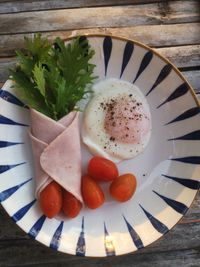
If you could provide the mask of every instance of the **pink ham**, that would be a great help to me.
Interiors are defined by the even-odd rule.
[[[32,142],[33,153],[35,165],[36,183],[36,197],[38,198],[41,191],[53,180],[60,184],[63,188],[71,193],[79,200],[83,202],[81,194],[81,154],[79,130],[78,120],[79,114],[78,112],[71,112],[60,120],[56,121],[33,109],[31,109],[31,130],[30,135]]]

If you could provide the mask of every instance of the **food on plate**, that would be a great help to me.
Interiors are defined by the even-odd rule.
[[[25,38],[25,49],[22,51],[16,51],[18,63],[15,68],[11,69],[11,78],[14,82],[14,86],[22,100],[30,107],[57,121],[72,111],[77,109],[76,104],[87,95],[88,92],[91,92],[90,86],[96,77],[93,76],[94,64],[89,63],[95,52],[91,48],[86,38],[77,37],[70,44],[65,45],[64,41],[59,38],[55,38],[53,46],[46,38],[42,38],[40,34],[36,34],[33,39]]]
[[[118,177],[118,170],[116,164],[111,161],[105,158],[104,158],[96,156],[90,159],[88,166],[88,173],[91,177],[97,181],[111,181]]]
[[[138,87],[128,82],[121,80],[112,78],[103,80],[93,85],[94,96],[88,104],[84,112],[82,131],[82,137],[83,141],[88,147],[92,154],[101,156],[114,161],[114,162],[118,162],[122,160],[132,158],[142,152],[149,142],[151,133],[151,117],[149,107],[146,99]]]
[[[11,78],[14,82],[14,86],[19,96],[30,109],[31,120],[30,131],[35,166],[36,190],[36,196],[41,202],[41,207],[46,211],[48,198],[45,197],[45,190],[54,180],[63,188],[71,193],[82,203],[81,188],[81,156],[80,139],[78,123],[79,112],[77,110],[77,102],[84,98],[91,90],[91,85],[94,79],[93,72],[95,66],[88,61],[95,55],[86,38],[77,37],[70,43],[66,45],[60,38],[56,38],[53,47],[47,39],[43,38],[38,33],[33,39],[25,38],[25,50],[21,51],[17,51],[18,64],[11,71]],[[48,218],[57,214],[53,213],[48,214],[49,210],[47,210]],[[51,197],[49,205],[54,202]],[[44,195],[41,198],[42,191]]]
[[[111,196],[116,200],[122,202],[128,201],[133,195],[136,189],[137,183],[136,177],[132,174],[129,173],[118,176],[119,174],[117,166],[111,161],[105,158],[100,157],[96,156],[91,158],[88,164],[88,175],[82,177],[82,196],[85,203],[89,208],[96,208],[100,206],[104,203],[105,199],[103,193],[103,192],[97,182],[111,182],[109,189]]]
[[[63,194],[63,198],[62,209],[65,215],[70,218],[75,218],[79,213],[82,207],[82,203],[72,194],[69,192],[65,190],[64,190]]]
[[[91,209],[95,209],[103,205],[105,198],[104,194],[101,188],[94,179],[93,179],[88,175],[86,175],[82,177],[82,185],[81,187],[83,200],[87,207]]]
[[[32,143],[32,147],[34,159],[35,167],[36,193],[38,199],[42,189],[48,185],[53,180],[60,184],[64,189],[70,192],[78,199],[82,202],[81,189],[80,191],[81,183],[81,158],[80,143],[78,121],[78,113],[72,112],[58,121],[52,119],[33,109],[30,110],[31,119],[31,129],[30,136]]]
[[[110,188],[110,193],[112,197],[116,200],[120,202],[124,202],[129,200],[133,195],[134,194],[136,189],[137,183],[136,177],[132,174],[123,174],[115,179],[111,184],[109,190]]]
[[[41,38],[41,34],[36,36],[32,39],[25,38],[26,46],[24,51],[17,51],[18,62],[17,66],[11,70],[12,79],[19,96],[30,109],[31,124],[29,134],[31,140],[35,167],[35,175],[36,185],[35,194],[40,203],[43,213],[49,218],[53,218],[61,211],[69,218],[73,218],[78,215],[84,203],[89,209],[95,209],[103,205],[105,201],[104,193],[97,181],[112,182],[110,186],[110,194],[117,200],[123,202],[131,198],[136,188],[136,177],[131,174],[119,175],[118,168],[112,160],[117,162],[121,160],[130,158],[143,151],[149,140],[151,131],[151,119],[148,105],[145,98],[138,88],[127,82],[115,79],[108,79],[100,82],[93,86],[94,92],[94,97],[89,103],[84,113],[82,137],[83,141],[96,156],[89,161],[88,168],[88,175],[81,177],[81,149],[79,127],[79,119],[78,102],[86,97],[88,93],[92,92],[91,85],[96,77],[93,76],[94,65],[89,62],[94,54],[86,38],[79,37],[66,45],[61,39],[56,38],[53,45],[46,39]]]
[[[45,215],[49,218],[53,218],[56,215],[61,211],[63,198],[62,193],[62,189],[60,185],[54,181],[52,181],[41,191],[40,196],[40,205],[41,209]]]

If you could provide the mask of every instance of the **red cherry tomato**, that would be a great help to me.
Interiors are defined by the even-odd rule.
[[[82,196],[85,203],[89,208],[94,209],[98,208],[99,207],[104,203],[105,199],[104,194],[101,188],[100,187],[90,176],[86,175],[87,176],[82,177],[82,186],[81,188],[82,192]]]
[[[63,196],[63,202],[62,209],[64,213],[67,217],[72,218],[76,217],[79,213],[82,207],[82,203],[72,194],[69,192],[65,190]]]
[[[62,187],[57,183],[53,181],[50,183],[41,191],[39,200],[41,208],[43,212],[48,218],[52,218],[60,212],[62,205]]]
[[[134,175],[130,174],[125,174],[116,178],[111,184],[109,190],[110,188],[110,193],[112,197],[118,201],[123,202],[124,202],[130,199],[133,195],[136,189],[137,183],[136,177]]]
[[[94,179],[98,181],[111,181],[118,177],[118,170],[116,164],[111,161],[107,159],[101,157],[95,156],[90,161],[88,167],[88,174]]]

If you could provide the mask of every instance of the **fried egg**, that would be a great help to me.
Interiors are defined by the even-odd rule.
[[[138,87],[126,81],[113,78],[103,80],[97,83],[93,87],[94,95],[87,105],[83,115],[82,132],[82,140],[92,154],[101,156],[109,159],[115,162],[117,162],[135,157],[143,151],[149,142],[151,134],[151,118],[149,106],[145,97]]]

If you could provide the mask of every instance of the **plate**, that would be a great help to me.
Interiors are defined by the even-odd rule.
[[[29,124],[29,111],[17,97],[10,80],[7,81],[0,92],[0,196],[1,204],[18,226],[35,239],[49,247],[66,253],[84,256],[95,256],[99,257],[124,254],[138,250],[150,244],[168,232],[181,218],[189,208],[199,188],[200,158],[200,106],[193,90],[175,66],[152,49],[138,42],[119,37],[99,35],[87,35],[87,39],[96,53],[92,61],[96,65],[95,74],[99,75],[99,80],[112,77],[131,82],[138,86],[145,96],[149,104],[152,117],[152,133],[150,142],[144,152],[133,159],[124,161],[118,164],[119,169],[121,173],[132,172],[137,176],[138,185],[135,195],[127,203],[117,203],[106,195],[106,203],[100,208],[96,210],[83,209],[77,218],[69,220],[61,217],[49,219],[42,214],[34,195],[34,172],[32,154],[29,138],[27,132]],[[83,173],[91,155],[84,146],[82,146],[83,160]]]

